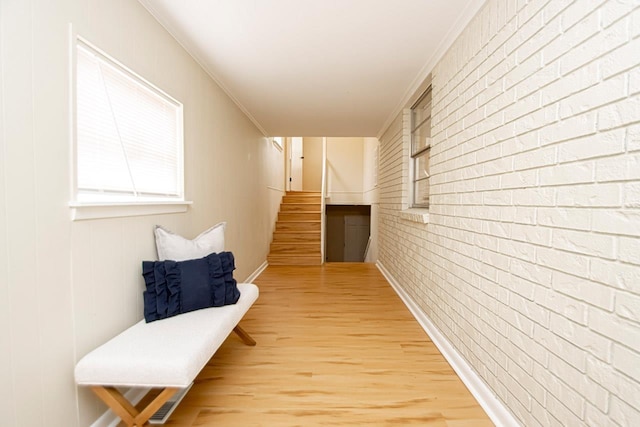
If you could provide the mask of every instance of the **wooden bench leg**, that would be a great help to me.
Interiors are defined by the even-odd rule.
[[[254,346],[256,345],[256,341],[246,332],[238,325],[236,325],[235,329],[234,327],[234,332],[238,335],[245,344],[250,346]]]
[[[91,386],[92,391],[102,400],[130,427],[140,427],[144,425],[155,412],[179,390],[178,388],[166,388],[151,402],[141,411],[138,411],[115,387]]]

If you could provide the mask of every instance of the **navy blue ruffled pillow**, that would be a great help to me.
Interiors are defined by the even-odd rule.
[[[143,294],[144,304],[144,316],[147,323],[153,321],[204,308],[221,306],[236,303],[240,296],[236,280],[232,277],[235,266],[234,256],[231,252],[211,253],[204,258],[182,261],[142,261],[142,274],[145,281],[146,289]]]

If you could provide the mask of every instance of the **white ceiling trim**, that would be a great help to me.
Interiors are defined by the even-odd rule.
[[[404,108],[408,108],[408,103],[417,95],[416,93],[421,87],[433,69],[471,21],[479,12],[484,6],[487,0],[483,0],[480,2],[469,2],[459,17],[451,28],[447,33],[432,56],[425,64],[414,80],[408,88],[400,101],[392,111],[377,134],[377,139],[381,138]]]
[[[204,65],[205,61],[198,57],[195,53],[197,50],[186,41],[182,42],[179,37],[180,33],[173,28],[155,9],[152,4],[152,0],[138,0],[142,5],[165,29],[184,50],[189,54],[205,73],[207,73],[210,77],[251,121],[266,138],[270,136],[262,126],[235,96],[227,86],[223,83],[221,79],[217,76]]]

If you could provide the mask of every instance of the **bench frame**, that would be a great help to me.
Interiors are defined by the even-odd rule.
[[[159,395],[152,400],[147,406],[140,410],[136,409],[124,396],[123,394],[114,387],[110,386],[105,386],[95,385],[90,387],[93,392],[126,423],[128,427],[139,427],[144,426],[151,417],[173,396],[180,390],[180,388],[170,387],[163,388]],[[236,325],[233,330],[247,346],[255,346],[256,342],[251,336],[238,325]]]

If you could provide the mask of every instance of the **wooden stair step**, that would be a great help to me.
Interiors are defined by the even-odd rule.
[[[282,203],[280,212],[321,212],[321,205],[314,203]]]
[[[293,192],[295,193],[287,193],[283,196],[281,197],[297,197],[302,200],[320,200],[323,196],[319,193],[297,193]]]
[[[320,232],[321,228],[321,224],[320,221],[276,221],[276,230],[289,231],[315,231]]]
[[[320,256],[320,246],[319,242],[315,243],[285,242],[286,243],[278,242],[273,242],[270,246],[270,254],[293,254],[316,255]]]
[[[283,199],[288,199],[297,198],[303,201],[303,202],[315,200],[321,201],[321,197],[322,197],[321,193],[317,192],[291,192],[291,191],[284,194]]]
[[[289,195],[285,195],[282,199],[282,203],[288,204],[292,203],[299,204],[315,204],[319,206],[321,205],[321,196],[309,196]]]
[[[289,195],[299,195],[316,196],[320,196],[321,194],[321,192],[315,191],[288,191],[284,194]]]
[[[278,220],[281,221],[321,221],[321,215],[319,211],[317,212],[280,212],[278,215]]]
[[[320,233],[315,231],[305,231],[293,232],[276,230],[273,235],[273,242],[315,242],[320,243]]]
[[[280,254],[276,255],[268,254],[267,260],[270,265],[321,265],[321,255],[296,255],[288,254],[282,255]]]

